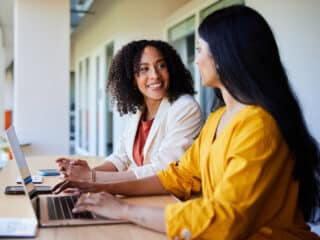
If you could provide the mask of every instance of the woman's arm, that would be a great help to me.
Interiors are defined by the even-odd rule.
[[[78,212],[89,211],[94,213],[100,216],[114,219],[118,219],[127,220],[141,226],[163,233],[165,233],[164,207],[146,207],[139,205],[134,204],[130,204],[120,199],[109,194],[104,192],[105,193],[87,194],[82,194],[72,212]]]
[[[78,188],[80,193],[89,192],[107,192],[113,194],[113,195],[118,194],[129,196],[153,195],[162,194],[168,194],[164,188],[161,183],[157,175],[137,180],[127,181],[123,182],[109,183],[98,183],[79,181],[74,181],[66,180],[59,183],[53,187],[52,192],[57,194],[69,188]]]
[[[93,168],[97,171],[102,171],[117,172],[118,170],[112,162],[106,161],[101,164]]]
[[[106,162],[92,169],[91,170],[86,161],[82,160],[73,160],[69,165],[67,169],[64,173],[65,177],[71,180],[79,181],[80,180],[85,181],[102,182],[100,183],[107,182],[128,181],[137,179],[135,175],[132,171],[122,171],[118,172],[115,167],[111,162]]]
[[[148,207],[139,205],[131,204],[127,204],[126,210],[125,213],[125,219],[138,225],[157,231],[163,233],[165,233],[165,212],[164,207]]]
[[[64,176],[74,180],[83,180],[90,181],[92,177],[92,173],[90,168],[86,160],[76,159],[78,160],[66,158],[60,158],[56,160],[58,167],[59,171],[64,174]],[[106,161],[99,165],[94,168],[93,169],[97,171],[103,171],[114,172],[118,171],[114,164],[110,162]]]
[[[95,182],[101,182],[99,183],[108,182],[115,182],[128,181],[135,180],[137,179],[135,175],[132,171],[110,172],[112,171],[107,172],[105,171],[95,171],[93,172],[94,176],[93,178]]]
[[[128,173],[128,174],[125,173],[117,175],[117,170],[115,166],[110,162],[105,162],[95,168],[91,169],[88,164],[87,161],[78,159],[78,160],[67,159],[65,158],[61,158],[56,160],[60,170],[64,176],[70,180],[74,180],[79,181],[77,180],[88,181],[102,181],[110,181],[113,177],[115,181],[116,180],[123,180],[121,181],[135,179],[133,174]],[[98,171],[105,171],[103,172],[96,172]]]
[[[167,194],[157,175],[150,177],[133,181],[113,183],[103,184],[99,183],[77,182],[66,180],[56,185],[52,191],[57,194],[68,188],[79,188],[79,193],[85,193],[87,194],[82,194],[73,211],[75,212],[90,211],[104,217],[127,220],[147,228],[164,233],[165,231],[164,208],[154,207],[145,207],[138,205],[127,203],[110,194],[118,194],[130,196],[149,195]],[[91,192],[100,192],[95,194]]]

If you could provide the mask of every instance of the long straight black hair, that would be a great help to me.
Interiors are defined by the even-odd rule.
[[[299,189],[298,204],[303,213],[306,220],[312,222],[317,222],[316,207],[319,206],[319,164],[320,160],[319,145],[311,135],[308,130],[296,97],[290,87],[286,73],[280,59],[278,48],[272,32],[269,26],[262,16],[252,9],[245,6],[236,5],[216,11],[207,17],[200,25],[198,30],[201,38],[208,43],[211,52],[218,66],[218,72],[222,83],[233,97],[240,102],[247,104],[259,105],[269,112],[274,118],[287,143],[290,150],[295,156],[294,176],[299,182]],[[217,97],[221,96],[218,92]]]

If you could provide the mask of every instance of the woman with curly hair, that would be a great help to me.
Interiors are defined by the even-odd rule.
[[[127,116],[127,124],[114,152],[100,165],[91,170],[85,160],[74,160],[63,158],[57,159],[58,166],[68,179],[76,180],[92,180],[97,182],[135,179],[153,175],[167,167],[170,163],[179,159],[191,144],[200,131],[202,120],[202,115],[199,106],[192,96],[195,93],[191,74],[185,67],[176,51],[167,42],[151,40],[142,40],[132,42],[123,47],[114,57],[110,68],[107,88],[112,97],[112,102],[115,103],[120,114]]]
[[[199,25],[198,54],[196,62],[199,68],[203,84],[219,91],[223,104],[209,116],[199,136],[178,163],[173,163],[166,169],[151,177],[127,182],[101,184],[66,181],[56,187],[57,192],[69,187],[80,187],[82,192],[104,192],[92,194],[82,194],[73,212],[91,211],[105,217],[126,220],[160,232],[166,232],[171,239],[259,240],[266,239],[305,240],[316,240],[320,239],[316,234],[312,233],[306,222],[319,222],[317,211],[319,204],[319,169],[320,159],[319,146],[308,130],[297,100],[290,87],[288,79],[280,59],[278,48],[270,27],[261,15],[252,9],[244,6],[233,6],[212,13]],[[137,195],[157,194],[170,192],[184,201],[167,205],[165,208],[136,205],[125,202],[110,194]],[[203,193],[197,198],[191,198],[192,193]]]

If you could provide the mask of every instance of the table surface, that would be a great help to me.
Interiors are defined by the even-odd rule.
[[[95,240],[104,239],[153,239],[157,240],[163,239],[167,239],[165,235],[143,228],[133,224],[125,223],[127,224],[117,224],[88,226],[40,228],[38,230],[36,239],[44,239],[48,240],[55,239],[75,239],[79,240],[84,239],[90,239],[93,235]],[[34,218],[34,213],[29,201],[25,195],[5,195],[4,190],[7,185],[18,185],[14,182],[19,174],[16,165],[15,160],[10,160],[5,168],[0,169],[0,186],[1,190],[0,195],[0,218]],[[26,158],[32,174],[35,174],[38,169],[47,168],[55,168],[56,166],[55,162],[56,156],[39,156]],[[164,196],[137,197],[128,199],[132,202],[139,204],[154,206],[165,206],[166,204],[175,202],[176,200],[169,195],[162,195]],[[44,181],[41,185],[53,185],[61,180],[60,177],[54,177],[44,177]],[[81,157],[89,162],[89,165],[94,166],[101,162],[104,158],[90,157]],[[71,157],[76,159],[80,157],[75,156]]]

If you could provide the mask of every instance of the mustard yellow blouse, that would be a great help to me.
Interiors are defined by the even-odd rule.
[[[309,227],[305,224],[302,214],[297,207],[298,183],[292,177],[293,165],[293,159],[275,121],[270,114],[260,107],[256,106],[247,106],[240,111],[236,115],[221,132],[218,137],[214,139],[216,129],[221,116],[225,110],[225,106],[210,115],[199,136],[177,164],[173,163],[165,170],[158,173],[160,180],[167,191],[186,201],[168,205],[165,210],[165,217],[167,234],[171,238],[180,238],[190,236],[199,239],[221,239],[234,240],[248,239],[252,240],[259,239],[301,240],[320,239],[315,234],[311,233]],[[202,197],[188,200],[192,193],[201,193]]]

